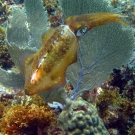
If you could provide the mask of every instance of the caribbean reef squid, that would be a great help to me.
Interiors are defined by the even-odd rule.
[[[85,34],[90,30],[96,27],[104,25],[108,23],[113,22],[120,23],[126,26],[128,24],[119,18],[124,16],[119,14],[113,13],[93,13],[91,14],[86,14],[77,16],[73,16],[69,17],[65,20],[64,25],[60,25],[60,26],[56,28],[52,28],[45,32],[42,36],[42,45],[38,52],[34,54],[28,55],[24,57],[22,66],[23,72],[25,76],[25,83],[24,87],[26,95],[32,95],[37,93],[43,90],[51,90],[64,84],[66,79],[65,75],[67,67],[76,62],[77,60],[78,45],[78,41],[79,37]]]

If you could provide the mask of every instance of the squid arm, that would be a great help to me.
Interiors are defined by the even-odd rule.
[[[82,30],[83,33],[85,33],[90,30],[96,27],[98,27],[106,24],[112,22],[120,23],[124,25],[124,26],[128,26],[128,24],[120,18],[124,17],[128,17],[127,16],[115,13],[107,12],[102,12],[104,13],[99,13],[85,14],[77,16],[73,16],[69,17],[65,20],[65,25],[68,25],[72,31],[77,35],[75,36],[81,36],[76,34],[76,33],[78,30]]]

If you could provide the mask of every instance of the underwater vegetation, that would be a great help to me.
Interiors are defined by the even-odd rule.
[[[0,67],[7,70],[7,69],[11,69],[11,66],[12,68],[14,64],[13,62],[8,51],[7,43],[4,41],[6,36],[6,30],[5,26],[6,28],[6,23],[5,23],[7,19],[7,17],[9,14],[10,10],[8,6],[6,1],[0,1]]]
[[[8,52],[8,48],[7,45],[0,45],[0,64],[1,68],[8,69],[12,67],[13,67],[14,64]]]
[[[113,10],[105,1],[101,2],[87,1],[81,4],[76,1],[80,7],[76,6],[69,12],[67,9],[75,5],[70,1],[67,7],[65,1],[61,2],[60,4],[62,8],[64,17],[65,23],[56,28],[49,28],[47,17],[47,13],[43,7],[42,1],[24,1],[26,13],[23,8],[16,7],[12,7],[12,16],[9,16],[9,23],[7,27],[7,39],[9,46],[9,51],[13,60],[15,64],[20,70],[20,74],[11,73],[11,74],[3,73],[6,71],[1,71],[0,73],[5,76],[1,83],[6,85],[23,88],[25,80],[25,88],[26,94],[34,94],[42,90],[47,90],[40,93],[44,98],[48,93],[53,100],[50,93],[55,93],[60,92],[57,87],[63,85],[67,78],[72,84],[74,88],[74,97],[81,92],[88,90],[101,85],[102,82],[106,80],[107,76],[113,68],[125,63],[130,58],[132,54],[133,44],[133,38],[131,30],[129,27],[125,27],[120,24],[116,23],[105,24],[113,21],[126,24],[120,20],[119,17],[123,17],[122,15],[110,13],[105,13],[106,12],[112,12]],[[69,46],[69,49],[62,46],[68,44],[73,44],[74,46]],[[46,38],[41,39],[41,35],[45,32]],[[94,5],[99,8],[95,9],[89,5]],[[90,24],[89,22],[92,18],[95,20]],[[62,29],[64,33],[58,36]],[[62,67],[66,62],[67,64],[62,70]],[[74,58],[69,57],[69,54],[72,54]],[[94,28],[101,25],[105,25],[98,28]],[[56,89],[57,90],[49,91],[49,89]],[[35,9],[35,5],[40,8]],[[79,9],[83,9],[81,14]],[[66,59],[71,58],[71,62]],[[77,46],[79,39],[79,47]],[[75,50],[71,51],[71,47]],[[60,97],[61,99],[65,99],[64,97]],[[104,13],[96,13],[97,12],[104,12]],[[13,79],[18,80],[18,83]],[[65,36],[67,32],[69,35]],[[83,35],[82,38],[78,36]],[[47,42],[51,43],[53,44],[47,44]],[[129,50],[127,52],[127,45]],[[20,60],[21,62],[21,69],[20,66]],[[115,62],[109,62],[113,60]],[[109,19],[113,18],[114,20]],[[89,9],[88,11],[85,9]],[[69,40],[68,36],[70,36]],[[75,64],[71,64],[75,62]],[[66,72],[67,66],[68,68]],[[41,78],[41,74],[43,75]]]
[[[130,19],[128,19],[130,23],[130,24],[133,28],[135,28],[135,4],[134,0],[111,0],[111,5],[115,8],[119,10],[126,15],[128,15],[128,18]],[[135,29],[134,29],[134,33],[135,33]]]
[[[129,66],[124,66],[118,69],[114,69],[108,80],[101,86],[100,91],[98,90],[100,89],[94,89],[94,90],[90,92],[84,93],[83,97],[86,101],[90,102],[94,105],[95,105],[98,110],[98,113],[100,117],[103,121],[110,134],[112,135],[116,134],[112,132],[116,132],[121,135],[125,135],[129,134],[133,135],[135,131],[133,127],[134,127],[135,119],[135,90],[134,92],[135,86],[135,79],[134,70],[132,66],[131,65]]]
[[[63,131],[57,126],[56,122],[57,120],[57,113],[52,109],[37,95],[33,96],[32,95],[31,99],[25,101],[25,100],[21,103],[19,103],[19,99],[14,99],[16,100],[6,106],[3,105],[2,100],[0,103],[0,107],[1,111],[0,114],[2,118],[0,120],[0,131],[2,134],[13,135],[19,135],[17,134],[24,135],[63,135],[67,133]]]
[[[38,130],[44,130],[42,129],[46,127],[51,125],[49,124],[56,119],[53,118],[53,114],[52,112],[49,108],[44,106],[40,107],[39,107],[36,105],[33,104],[29,106],[25,105],[18,105],[14,106],[9,109],[5,110],[4,115],[3,113],[3,118],[1,120],[0,126],[3,133],[5,133],[11,135],[16,135],[21,134],[32,135],[37,134]]]
[[[5,106],[4,105],[1,101],[0,103],[0,118],[2,118]]]
[[[43,6],[44,4],[46,11],[47,9],[49,21],[49,25],[52,27],[56,27],[60,25],[61,23],[62,25],[62,10],[59,4],[58,5],[58,0],[42,0],[43,2]]]
[[[134,43],[134,39],[132,29],[125,20],[126,15],[117,13],[109,4],[106,0],[85,0],[85,2],[81,0],[64,0],[58,1],[48,0],[44,1],[40,0],[24,0],[24,2],[19,0],[7,1],[12,3],[8,17],[8,21],[6,25],[6,34],[5,41],[7,42],[9,52],[14,63],[19,72],[13,71],[10,72],[0,69],[0,83],[17,91],[23,90],[10,95],[1,95],[1,109],[0,129],[2,133],[10,135],[26,134],[27,135],[59,135],[90,134],[97,134],[99,133],[108,134],[133,134],[134,132],[134,76],[132,72],[129,68],[117,69],[120,65],[126,64],[133,55]],[[66,106],[63,110],[52,109],[38,97],[32,97],[33,94],[38,94],[47,102],[60,102]],[[102,83],[106,81],[107,77],[113,68],[116,68],[108,81],[101,86]],[[80,98],[81,95],[86,101]],[[68,92],[64,92],[66,88]],[[25,4],[22,7],[21,3]]]

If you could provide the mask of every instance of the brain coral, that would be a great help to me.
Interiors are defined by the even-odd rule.
[[[79,97],[76,101],[70,102],[65,106],[61,114],[59,115],[58,122],[61,127],[68,132],[69,135],[102,135],[109,135],[109,134],[104,125],[102,121],[99,117],[97,113],[97,111],[93,105],[85,101],[80,98]]]

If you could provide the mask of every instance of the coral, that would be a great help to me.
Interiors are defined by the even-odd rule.
[[[8,2],[9,0],[8,1],[2,0],[0,2],[0,24],[2,24],[7,20],[7,16],[8,16],[10,12],[10,8],[8,4],[10,3]]]
[[[121,113],[122,117],[123,117],[124,121],[132,121],[135,114],[135,101],[131,101],[127,99],[123,99],[125,98],[121,99],[119,105],[118,109]]]
[[[68,102],[64,108],[62,112],[59,116],[58,119],[58,123],[63,129],[67,131],[69,135],[77,135],[81,134],[88,135],[92,134],[96,135],[101,134],[109,135],[109,134],[101,120],[98,115],[97,112],[96,108],[91,104],[83,100],[81,99],[83,98],[78,98],[77,100]]]
[[[49,19],[50,25],[51,27],[55,27],[59,26],[62,22],[62,10],[58,3],[58,0],[43,0],[44,5],[49,15]]]
[[[62,25],[62,12],[60,8],[58,8],[55,14],[50,15],[49,18],[50,26],[52,27],[56,27],[60,25],[61,23]]]
[[[42,5],[41,0],[36,0],[31,2],[30,0],[29,0],[25,2],[25,7],[27,7],[27,12],[24,12],[24,10],[21,6],[21,8],[12,6],[12,10],[10,13],[14,16],[9,16],[9,22],[6,34],[7,34],[7,39],[15,45],[8,46],[9,53],[10,53],[12,58],[15,63],[16,67],[19,68],[20,66],[20,56],[25,53],[23,52],[31,53],[35,53],[40,46],[41,44],[41,36],[47,28],[47,14],[44,10]],[[23,87],[24,83],[24,79],[21,73],[19,74],[18,74],[14,72],[9,73],[0,69],[0,76],[3,75],[1,83],[5,85],[7,85],[11,87],[17,87],[17,85],[21,88]],[[39,8],[35,7],[35,5],[39,6]],[[19,81],[14,81],[15,78],[15,80],[17,79]],[[33,19],[31,17],[32,15]],[[33,4],[32,6],[30,5]],[[27,15],[27,20],[26,18]]]
[[[0,1],[0,15],[4,14],[2,13],[5,12],[6,8],[6,2],[4,1]]]
[[[67,75],[68,79],[71,81],[78,95],[82,91],[86,90],[91,89],[100,85],[104,81],[105,81],[112,68],[120,65],[126,63],[132,54],[133,45],[134,41],[131,30],[129,27],[125,29],[118,24],[109,24],[96,29],[91,30],[87,35],[84,35],[84,37],[79,39],[79,43],[83,45],[79,47],[78,56],[79,59],[77,63],[72,65],[68,68]],[[28,0],[24,1],[26,12],[24,12],[24,8],[20,8],[16,7],[12,8],[11,14],[13,15],[9,17],[9,23],[7,29],[7,38],[9,45],[9,51],[14,62],[17,67],[19,67],[19,62],[20,62],[18,58],[25,52],[30,53],[35,53],[39,48],[41,44],[41,36],[45,30],[47,31],[48,22],[47,21],[47,13],[44,9],[41,0]],[[86,2],[78,0],[73,1],[71,0],[62,0],[61,3],[63,10],[63,14],[65,18],[75,15],[79,15],[88,13],[101,12],[112,12],[113,10],[105,0],[102,2],[98,0],[94,1],[86,0]],[[24,80],[22,74],[15,74],[11,73],[9,74],[2,71],[4,70],[0,70],[0,77],[2,73],[4,77],[1,78],[2,82],[1,83],[7,84],[12,86],[16,85],[23,88]],[[19,80],[17,85],[15,79]],[[109,62],[113,60],[115,62]],[[97,39],[98,36],[98,41]]]
[[[33,104],[35,104],[39,106],[41,106],[46,105],[45,101],[38,95],[37,94],[32,96],[31,95],[31,100],[29,102]]]
[[[79,40],[80,45],[78,53],[78,61],[74,64],[73,64],[68,68],[66,72],[67,78],[72,84],[74,88],[74,93],[78,95],[82,92],[85,91],[91,90],[94,88],[98,87],[104,82],[105,82],[110,73],[113,68],[118,67],[128,62],[129,58],[131,58],[132,54],[133,54],[132,49],[134,43],[134,39],[132,30],[128,27],[129,28],[124,28],[118,24],[111,23],[100,27],[96,28],[90,31],[81,38]],[[113,9],[106,1],[102,0],[102,2],[98,0],[95,1],[91,0],[86,0],[85,2],[78,0],[73,1],[71,0],[64,0],[60,2],[62,3],[63,11],[64,17],[67,18],[67,17],[80,14],[100,12],[113,12]],[[129,48],[129,43],[131,48],[130,49],[129,54],[125,55],[127,52],[127,45]],[[118,53],[121,52],[122,54]]]
[[[119,0],[109,0],[111,1],[111,5],[115,7],[116,7],[117,3],[118,5]]]
[[[128,133],[128,135],[134,135],[135,133],[135,123],[131,128],[131,129]]]
[[[99,115],[102,119],[109,132],[112,135],[121,134],[123,135],[132,134],[134,133],[135,113],[135,90],[134,92],[135,86],[135,76],[134,71],[135,73],[134,67],[135,69],[134,61],[131,61],[129,65],[123,66],[118,69],[114,69],[107,81],[101,85],[102,86],[91,91],[87,91],[83,92],[82,97],[87,101],[95,105],[98,110],[98,113]]]
[[[64,84],[66,80],[65,72],[69,66],[77,61],[78,43],[79,45],[78,38],[78,37],[84,34],[93,28],[101,26],[111,22],[117,23],[121,23],[125,25],[127,24],[120,19],[121,15],[112,13],[94,13],[92,14],[87,14],[83,15],[73,16],[70,17],[65,20],[65,25],[63,25],[53,29],[50,29],[43,34],[42,37],[42,45],[40,49],[34,54],[29,55],[25,56],[25,57],[22,61],[21,67],[25,77],[25,81],[24,88],[26,94],[28,95],[32,95],[44,90],[51,90],[60,86]],[[83,33],[79,32],[83,30]],[[99,19],[94,19],[97,18]]]
[[[56,126],[49,127],[48,131],[47,132],[43,132],[47,134],[44,135],[67,135],[67,133],[68,132],[64,131],[55,125]]]
[[[14,64],[8,52],[8,48],[7,45],[0,45],[0,65],[3,69],[7,69],[11,68]]]
[[[130,24],[134,29],[134,36],[135,34],[135,5],[134,0],[111,0],[111,3],[113,7],[119,10],[120,10],[121,13],[123,13],[128,16],[128,20],[130,23]]]
[[[117,129],[110,128],[109,130],[109,134],[112,135],[119,135],[119,133]]]
[[[98,109],[99,116],[103,119],[105,126],[106,126],[110,133],[116,130],[120,134],[128,134],[128,132],[131,133],[133,129],[133,125],[135,121],[134,117],[135,115],[135,90],[134,92],[135,86],[135,79],[134,70],[131,65],[129,66],[124,66],[119,69],[114,69],[108,81],[102,85],[101,90],[95,101]]]
[[[129,67],[130,66],[124,66],[119,69],[115,69],[117,68],[113,69],[113,72],[111,74],[111,78],[109,82],[109,85],[119,87],[120,91],[120,93],[122,93],[128,83],[130,82],[130,87],[131,87],[135,84],[133,72],[134,69]]]
[[[107,115],[109,115],[108,108],[110,106],[114,106],[112,107],[117,108],[118,105],[121,97],[120,96],[117,88],[113,90],[103,89],[100,93],[96,100],[96,104],[99,110],[99,114],[101,112],[100,116],[101,118],[106,117],[108,116],[109,118],[111,117]]]
[[[11,116],[8,111],[9,111],[11,110],[13,114],[13,109],[15,109],[14,115],[20,115],[19,114],[23,113],[23,117],[24,117],[29,120],[21,119],[20,118],[20,123],[22,121],[24,124],[24,120],[25,121],[28,126],[26,127],[24,127],[13,129],[16,130],[14,135],[17,135],[18,132],[23,135],[25,134],[25,135],[29,134],[28,135],[32,134],[33,135],[41,134],[48,135],[66,135],[66,132],[59,128],[56,123],[57,118],[59,113],[57,109],[57,111],[56,113],[54,109],[50,109],[46,104],[44,100],[38,95],[34,95],[30,97],[28,96],[24,96],[24,91],[21,91],[12,98],[11,102],[7,102],[9,101],[9,97],[6,95],[5,94],[5,99],[3,97],[1,98],[5,100],[4,101],[2,99],[2,103],[5,102],[4,103],[4,105],[6,105],[7,107],[4,106],[4,108],[3,109],[3,104],[2,105],[2,107],[0,103],[0,113],[1,117],[2,115],[5,107],[6,109],[4,110],[9,113],[8,114],[8,117],[12,116],[10,117],[14,116],[13,115]],[[27,122],[31,120],[34,124],[34,121],[38,123],[42,122],[41,125],[42,123],[44,127],[42,128],[38,127],[38,134],[35,130],[35,134],[34,132],[33,134],[34,130],[32,132],[28,131],[27,133],[23,130],[32,130],[29,128],[34,128],[35,125],[28,125],[29,123],[31,124],[31,122]],[[45,126],[45,122],[44,124],[43,121],[46,122],[48,121],[43,119],[45,119],[45,117],[48,119],[52,119],[51,120],[50,125],[48,122],[48,126]],[[5,112],[2,119],[5,119],[6,119],[7,115],[6,116]],[[0,134],[3,134],[1,133],[5,134],[6,131],[3,129],[5,132],[3,133],[1,130]],[[31,119],[32,115],[33,115],[33,118]],[[17,117],[15,117],[13,118],[17,119]],[[9,133],[8,132],[9,135],[13,133]],[[18,125],[20,124],[18,121]],[[50,112],[50,117],[48,115],[49,115]],[[47,118],[47,116],[49,117],[50,118]],[[47,110],[44,109],[47,108]],[[5,125],[4,128],[6,128]],[[20,107],[20,112],[19,110]],[[52,113],[52,118],[51,116]],[[16,91],[18,91],[17,89]],[[31,115],[30,113],[31,111]],[[33,112],[34,114],[32,114]],[[6,120],[2,120],[4,121]],[[32,127],[30,126],[34,126]],[[1,126],[0,128],[2,128]],[[7,103],[9,104],[6,104]],[[17,108],[19,109],[16,109]],[[11,121],[11,118],[10,119]]]
[[[10,68],[15,64],[11,61],[13,60],[9,57],[11,56],[9,55],[7,46],[5,42],[6,32],[6,28],[5,28],[7,25],[7,23],[5,23],[7,19],[7,15],[9,14],[9,7],[7,5],[7,1],[3,0],[1,0],[0,3],[0,67],[4,68],[2,69],[8,69]]]
[[[38,107],[37,105],[33,104],[29,105],[31,106],[25,105],[20,105],[12,106],[11,108],[7,108],[5,111],[1,120],[0,127],[3,133],[5,133],[9,135],[37,135],[39,131],[41,133],[42,133],[44,128],[46,128],[52,124],[50,123],[55,123],[56,121],[54,117],[53,119],[53,114],[52,110],[48,107],[46,106],[42,106]]]
[[[3,103],[1,101],[0,103],[0,117],[1,119],[4,111],[4,109],[5,107]]]
[[[45,6],[47,11],[50,13],[53,11],[55,11],[58,6],[58,0],[42,0],[43,2],[44,7]]]

